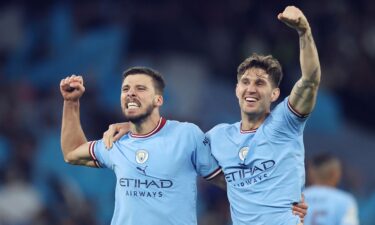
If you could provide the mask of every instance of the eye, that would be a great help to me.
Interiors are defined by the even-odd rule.
[[[127,92],[129,89],[129,87],[125,87],[127,86],[123,87],[122,88],[122,92]]]
[[[265,81],[263,80],[257,80],[256,83],[256,85],[261,86],[265,84]]]
[[[247,85],[250,83],[248,79],[242,79],[241,82],[242,84]]]
[[[141,91],[145,91],[146,89],[146,87],[144,86],[139,86],[138,85],[137,90]]]

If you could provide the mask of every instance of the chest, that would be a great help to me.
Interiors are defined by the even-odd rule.
[[[265,137],[259,134],[253,133],[238,133],[236,134],[229,134],[221,135],[214,137],[211,141],[211,149],[214,156],[218,161],[221,167],[224,168],[231,167],[244,164],[245,162],[261,160],[262,161],[270,159],[275,155],[275,146]]]
[[[160,138],[154,138],[152,139],[130,139],[120,145],[115,153],[111,156],[114,163],[114,169],[117,176],[136,177],[140,176],[155,177],[161,179],[177,178],[192,170],[191,155],[192,147],[183,142],[178,139]]]

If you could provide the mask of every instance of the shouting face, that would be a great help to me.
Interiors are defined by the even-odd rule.
[[[124,79],[122,84],[121,99],[121,104],[122,110],[126,118],[131,122],[135,123],[139,123],[150,117],[151,113],[158,112],[159,107],[163,104],[163,99],[161,95],[157,94],[153,82],[152,77],[142,74],[132,74],[134,75],[129,75]]]

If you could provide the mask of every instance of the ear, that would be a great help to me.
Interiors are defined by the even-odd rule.
[[[156,95],[154,101],[155,106],[160,107],[163,105],[163,96],[161,95]]]
[[[280,89],[278,88],[274,88],[272,91],[271,97],[271,101],[274,102],[279,98],[280,94]]]

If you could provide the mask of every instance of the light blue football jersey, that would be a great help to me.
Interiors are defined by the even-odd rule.
[[[171,225],[197,225],[196,210],[197,187],[196,189],[197,175],[210,179],[222,171],[211,154],[209,146],[209,141],[201,130],[195,124],[166,120],[161,118],[157,127],[150,133],[146,135],[134,135],[129,133],[122,137],[119,141],[115,142],[111,150],[105,148],[102,140],[94,142],[90,145],[90,153],[99,166],[111,169],[116,173],[115,208],[111,225],[150,225],[154,224]]]
[[[211,129],[207,134],[210,140],[212,153],[222,168],[227,184],[227,193],[230,204],[231,216],[234,225],[295,225],[300,222],[299,217],[292,214],[291,205],[300,201],[302,189],[304,185],[305,178],[303,132],[306,118],[299,115],[289,106],[287,97],[270,113],[264,122],[258,129],[250,131],[241,131],[241,121],[233,124],[220,124]]]
[[[305,189],[304,193],[306,201],[308,205],[308,211],[304,221],[304,225],[358,225],[359,223],[357,205],[354,197],[350,194],[341,190],[335,188],[324,186],[315,186],[315,185]]]

